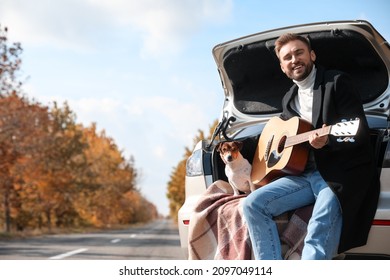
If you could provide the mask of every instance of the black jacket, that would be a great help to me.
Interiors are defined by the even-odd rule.
[[[359,129],[354,142],[338,142],[336,137],[329,135],[329,144],[319,150],[313,149],[316,163],[321,175],[338,197],[342,209],[343,225],[339,247],[339,253],[355,247],[361,246],[366,244],[369,231],[376,211],[380,189],[379,182],[370,141],[370,132],[358,92],[349,76],[339,71],[329,70],[317,66],[313,97],[313,110],[312,123],[315,128],[320,128],[322,124],[333,125],[344,119],[360,119]],[[291,107],[291,102],[298,92],[298,88],[295,84],[284,97],[282,102],[283,110],[281,118],[285,120],[298,115]]]

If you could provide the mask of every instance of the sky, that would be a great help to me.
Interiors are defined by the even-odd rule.
[[[208,133],[210,125],[219,118],[223,102],[223,91],[211,51],[215,45],[239,37],[271,29],[304,23],[339,20],[368,20],[388,41],[390,37],[390,0],[348,0],[310,1],[226,0],[0,0],[0,25],[8,27],[9,42],[20,42],[23,46],[21,79],[25,79],[24,90],[27,95],[45,105],[51,106],[54,101],[61,104],[66,101],[77,116],[76,122],[88,126],[95,122],[99,131],[105,131],[106,135],[112,138],[126,157],[134,157],[136,167],[140,173],[139,187],[143,195],[156,205],[161,214],[168,215],[167,185],[173,170],[183,157],[186,147],[193,149],[193,140],[199,129]]]

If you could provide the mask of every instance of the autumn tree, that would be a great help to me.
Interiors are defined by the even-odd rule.
[[[78,208],[82,210],[83,215],[95,225],[99,226],[105,224],[127,223],[132,222],[139,198],[129,195],[133,192],[137,192],[136,186],[138,177],[137,171],[134,166],[134,159],[131,158],[127,160],[111,138],[106,136],[104,131],[97,133],[95,124],[89,128],[84,130],[84,137],[88,147],[85,151],[85,159],[88,167],[85,170],[83,178],[83,188],[80,193]]]
[[[170,215],[173,220],[177,221],[178,216],[178,212],[180,208],[184,203],[185,199],[185,186],[186,164],[188,159],[191,155],[193,148],[200,140],[204,140],[211,137],[213,131],[217,124],[217,120],[210,126],[209,135],[206,139],[204,132],[202,130],[198,130],[198,134],[194,137],[193,141],[193,145],[192,149],[186,147],[183,157],[179,162],[176,167],[174,167],[170,177],[167,187],[167,197],[169,201]]]
[[[38,127],[46,122],[47,118],[46,108],[42,107],[37,103],[31,102],[22,96],[21,89],[22,82],[19,81],[18,72],[20,69],[21,61],[20,56],[22,52],[21,44],[17,43],[9,44],[7,40],[7,34],[8,30],[0,25],[0,193],[3,203],[5,230],[10,231],[13,213],[13,209],[22,207],[19,198],[20,193],[15,185],[24,180],[20,174],[19,169],[20,163],[26,161],[31,155],[32,140],[39,131]]]
[[[19,79],[18,75],[21,65],[21,61],[20,56],[23,50],[20,43],[15,43],[9,44],[7,36],[8,32],[8,28],[0,26],[0,97],[8,96],[14,93],[19,93],[22,83]]]
[[[46,128],[49,121],[48,117],[47,108],[14,94],[10,96],[1,98],[0,101],[0,110],[3,116],[0,121],[0,127],[4,132],[4,137],[0,143],[3,156],[1,159],[1,168],[3,183],[6,230],[9,231],[11,220],[19,230],[23,229],[32,217],[32,210],[31,206],[28,202],[34,196],[31,188],[25,188],[27,180],[26,173],[29,165],[33,164],[35,158],[39,157],[39,151],[44,143],[39,142],[41,138],[46,132]]]
[[[156,218],[158,214],[155,206],[143,197],[137,186],[138,175],[133,157],[126,159],[118,148],[113,139],[105,135],[105,131],[97,132],[94,124],[87,128],[76,122],[76,115],[66,103],[59,107],[56,102],[51,108],[42,105],[23,96],[18,75],[21,64],[20,56],[22,49],[19,43],[9,44],[7,40],[7,29],[0,26],[0,206],[0,222],[4,223],[6,232],[13,229],[22,230],[29,228],[46,228],[50,230],[54,227],[70,227],[90,225],[104,227],[116,224],[125,224],[147,221]]]
[[[185,200],[185,185],[186,163],[188,158],[191,154],[190,150],[186,148],[186,150],[182,160],[181,160],[173,170],[171,174],[167,189],[168,189],[167,196],[169,203],[170,217],[175,221],[177,221],[177,214],[180,208],[183,204]]]
[[[83,131],[83,127],[76,124],[75,115],[66,103],[62,107],[58,107],[55,102],[53,108],[50,109],[49,114],[50,123],[46,126],[46,133],[41,135],[39,142],[36,146],[36,154],[30,165],[30,169],[26,172],[29,180],[30,187],[35,187],[38,205],[42,214],[37,217],[39,228],[45,224],[49,231],[52,226],[61,227],[66,227],[76,225],[82,223],[76,209],[74,209],[74,201],[78,194],[77,184],[79,176],[85,166],[85,161],[82,160],[84,155],[83,152],[87,145],[82,141]]]

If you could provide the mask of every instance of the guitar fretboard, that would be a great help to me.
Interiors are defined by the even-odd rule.
[[[321,128],[303,133],[296,135],[287,137],[285,145],[285,148],[293,146],[299,144],[303,143],[309,140],[309,136],[314,133],[316,133],[320,136],[324,136],[329,134],[332,126],[328,126]]]

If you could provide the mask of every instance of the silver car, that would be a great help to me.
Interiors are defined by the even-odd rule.
[[[220,76],[224,93],[220,122],[215,131],[212,141],[199,141],[187,162],[185,187],[186,197],[185,202],[179,211],[179,228],[181,245],[186,255],[188,255],[188,228],[192,211],[198,199],[215,180],[227,180],[224,170],[224,164],[217,154],[215,147],[218,142],[231,139],[244,141],[243,155],[251,162],[255,152],[257,140],[268,119],[281,113],[281,100],[293,83],[281,72],[279,62],[273,51],[275,40],[284,33],[289,32],[303,34],[309,37],[317,56],[317,62],[326,67],[341,70],[350,74],[358,87],[370,127],[381,183],[381,192],[378,207],[369,236],[367,245],[346,252],[346,257],[357,258],[390,258],[390,143],[389,139],[390,109],[390,45],[375,29],[368,21],[345,21],[314,23],[276,29],[247,36],[220,44],[213,48],[213,54]]]

